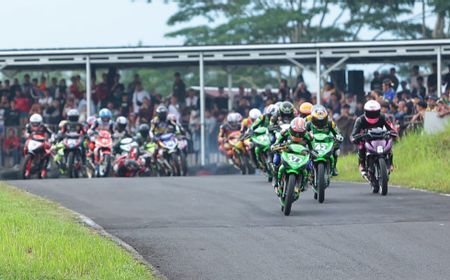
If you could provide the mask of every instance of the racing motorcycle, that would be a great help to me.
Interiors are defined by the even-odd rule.
[[[314,193],[314,199],[318,200],[319,203],[323,203],[325,196],[325,189],[329,186],[330,182],[332,168],[335,160],[334,155],[333,148],[335,144],[334,136],[324,133],[318,132],[313,135],[312,147],[313,145],[312,158],[313,166],[311,176],[311,181],[312,189]]]
[[[281,161],[278,174],[281,174],[281,178],[277,192],[280,200],[281,208],[285,216],[290,215],[293,202],[298,200],[301,191],[306,190],[308,171],[308,163],[310,159],[310,154],[307,148],[302,145],[291,143],[289,140],[287,143],[274,147],[273,150],[281,153]]]
[[[379,193],[381,187],[381,195],[385,196],[388,192],[389,171],[391,167],[391,158],[393,139],[396,135],[396,132],[388,131],[382,128],[374,128],[368,130],[364,134],[354,137],[355,141],[363,141],[366,149],[366,159],[365,166],[366,164],[367,175],[365,178],[371,185],[373,193]]]
[[[64,146],[63,150],[66,161],[67,171],[67,175],[71,178],[78,178],[80,174],[82,165],[82,152],[83,138],[81,134],[70,132],[72,133],[67,133],[63,141]]]
[[[158,176],[159,169],[161,169],[162,165],[158,157],[158,145],[154,142],[149,142],[144,144],[140,152],[140,157],[143,161],[146,168],[150,173],[150,176],[154,176],[152,177]]]
[[[113,164],[113,172],[115,176],[122,177],[133,177],[140,174],[144,171],[144,164],[143,160],[139,156],[138,144],[133,138],[129,137],[120,140],[119,145],[121,153],[116,159]]]
[[[251,143],[253,143],[255,152],[256,160],[258,166],[261,170],[267,174],[269,182],[271,182],[273,177],[273,169],[271,163],[270,156],[269,158],[270,147],[271,143],[267,127],[257,127],[253,132],[250,137]]]
[[[243,175],[248,174],[250,170],[249,166],[250,164],[246,156],[246,152],[244,144],[242,143],[241,132],[237,130],[232,132],[228,135],[227,141],[228,143],[231,147],[229,153],[231,154],[231,158],[235,167],[239,169]]]
[[[95,140],[94,157],[95,175],[98,177],[107,177],[111,171],[111,167],[112,159],[111,161],[112,143],[112,137],[110,132],[106,130],[100,130]]]
[[[165,173],[164,175],[180,176],[182,171],[181,172],[181,167],[180,152],[178,144],[178,140],[173,133],[165,133],[160,136],[158,142],[158,146],[160,147],[159,151],[159,155],[162,160],[163,166]]]
[[[39,179],[45,178],[47,174],[47,167],[50,155],[50,150],[46,148],[46,140],[44,136],[36,134],[30,137],[25,144],[24,151],[25,159],[22,168],[21,174],[23,179],[29,179],[33,174],[37,174]]]

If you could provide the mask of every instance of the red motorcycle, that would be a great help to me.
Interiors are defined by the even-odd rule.
[[[94,155],[95,173],[97,177],[106,177],[110,174],[112,159],[111,161],[112,144],[112,140],[111,133],[105,130],[99,131],[95,141]]]
[[[31,136],[26,142],[24,148],[24,155],[25,157],[23,165],[21,174],[23,179],[29,179],[33,174],[37,174],[39,179],[45,178],[47,175],[47,165],[49,160],[50,154],[50,145],[48,145],[44,136],[36,134]]]
[[[145,161],[139,157],[138,146],[137,142],[132,138],[124,138],[119,142],[121,154],[115,159],[113,166],[113,171],[115,176],[122,177],[133,177],[142,174],[145,170]]]

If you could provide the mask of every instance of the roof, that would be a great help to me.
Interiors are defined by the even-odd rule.
[[[39,49],[7,50],[0,50],[0,67],[8,69],[33,68],[77,68],[84,67],[88,56],[91,64],[100,66],[117,65],[124,67],[134,67],[147,65],[154,67],[176,66],[183,65],[197,65],[202,53],[206,65],[238,65],[247,64],[266,65],[270,64],[277,65],[290,64],[289,59],[293,59],[301,63],[314,63],[319,50],[322,63],[333,63],[347,56],[347,63],[391,62],[435,60],[437,54],[440,49],[444,59],[450,59],[450,39],[437,39],[439,40],[378,41],[300,43],[292,44],[227,45],[205,46],[173,46],[151,47],[119,47],[85,48]]]

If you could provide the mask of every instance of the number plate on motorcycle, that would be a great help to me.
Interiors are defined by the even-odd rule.
[[[384,151],[384,150],[383,146],[377,146],[377,152],[379,153],[383,153]]]

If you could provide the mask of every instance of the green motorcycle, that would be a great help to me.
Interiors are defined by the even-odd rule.
[[[334,157],[333,148],[335,144],[335,140],[333,136],[329,134],[321,133],[315,133],[313,136],[312,146],[313,146],[312,158],[313,164],[313,171],[311,175],[311,181],[312,187],[314,194],[314,199],[318,200],[319,203],[323,203],[325,198],[325,189],[330,185],[331,172],[334,165],[335,158]]]
[[[255,153],[256,159],[258,166],[262,171],[266,173],[269,179],[267,180],[272,181],[273,176],[271,162],[269,158],[269,150],[271,143],[267,127],[259,127],[255,129],[251,135],[250,139],[254,146]]]
[[[278,194],[280,198],[281,209],[286,216],[290,215],[292,203],[298,199],[302,190],[305,190],[307,184],[308,172],[308,164],[310,157],[308,149],[302,145],[289,142],[281,146],[274,148],[274,151],[280,150],[281,154],[281,160],[280,167],[278,172],[279,178],[281,177],[278,190]]]

